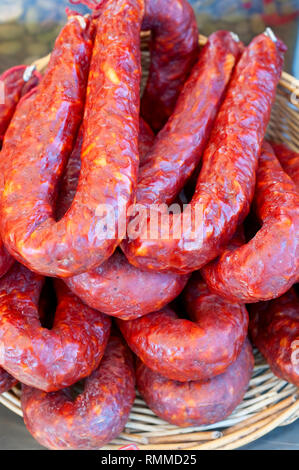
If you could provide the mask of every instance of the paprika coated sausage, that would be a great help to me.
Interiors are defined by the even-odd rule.
[[[169,2],[161,0],[144,0],[145,11],[142,28],[144,30],[151,29],[151,38],[150,45],[151,61],[148,80],[141,101],[141,113],[153,130],[158,131],[162,128],[172,113],[177,99],[190,72],[198,56],[198,32],[196,18],[193,9],[187,0],[177,0]]]
[[[222,374],[203,382],[199,381],[193,381],[185,383],[170,380],[155,372],[148,368],[138,359],[136,374],[137,388],[149,407],[156,414],[161,418],[172,424],[183,427],[190,426],[208,425],[222,420],[229,416],[242,400],[245,393],[248,387],[254,363],[251,345],[247,339],[239,356],[233,364]]]
[[[98,367],[105,350],[110,331],[110,319],[104,315],[84,305],[61,281],[57,280],[55,287],[58,303],[53,326],[51,330],[42,327],[39,318],[38,303],[44,280],[41,276],[31,272],[23,266],[16,263],[11,269],[0,281],[0,365],[8,372],[21,382],[44,391],[53,391],[66,387],[87,376]]]
[[[140,166],[144,164],[144,161],[146,156],[150,150],[154,142],[155,136],[152,130],[148,124],[143,120],[145,119],[140,118],[139,123],[139,137],[138,142],[139,154]]]
[[[292,179],[296,185],[299,191],[299,153],[291,150],[285,145],[281,143],[276,143],[270,142],[278,159],[281,165],[284,170]]]
[[[171,115],[180,92],[197,58],[198,52],[198,32],[195,14],[187,0],[166,1],[162,0],[143,0],[144,14],[142,24],[142,30],[151,30],[150,50],[151,60],[148,80],[141,101],[141,113],[153,130],[159,131]],[[82,3],[93,9],[92,18],[100,17],[107,2],[95,0],[70,0],[75,4]]]
[[[68,160],[66,168],[60,182],[60,189],[56,204],[56,217],[59,221],[65,214],[70,207],[76,193],[81,167],[81,156],[83,140],[83,126],[81,125],[74,148]],[[139,126],[139,137],[138,144],[140,159],[140,163],[141,163],[153,144],[154,140],[154,135],[148,124],[140,117]]]
[[[211,135],[203,157],[203,163],[194,195],[188,208],[191,215],[186,224],[184,220],[184,214],[179,213],[169,217],[171,230],[169,237],[163,237],[162,228],[155,238],[148,235],[148,219],[136,237],[128,238],[122,246],[130,262],[139,268],[176,272],[181,274],[197,270],[216,257],[227,244],[248,213],[254,191],[256,170],[261,147],[275,94],[275,90],[282,70],[284,46],[278,39],[274,41],[264,33],[255,38],[245,50],[237,65],[220,110],[215,121]],[[160,155],[159,163],[150,167],[138,185],[137,202],[148,207],[154,204],[172,202],[177,191],[181,186],[182,161],[167,153]],[[170,142],[174,141],[176,146],[193,149],[189,134],[197,119],[194,109],[194,99],[189,111],[192,115],[189,120],[187,110],[179,107],[179,100],[173,115],[156,140],[152,152],[156,151],[158,145],[166,145],[173,150]],[[168,134],[166,138],[168,123],[179,119],[180,112],[182,122],[176,128],[173,137]],[[177,227],[183,227],[182,233],[172,235],[172,230]],[[187,131],[180,133],[185,124]],[[191,137],[198,139],[196,131]],[[188,81],[183,92],[188,89]],[[205,120],[208,112],[205,108]],[[179,171],[175,164],[179,163]]]
[[[52,393],[48,393],[26,386],[22,387],[21,401],[25,424],[28,430],[40,444],[51,449],[64,450],[70,449],[97,450],[119,434],[123,429],[128,419],[135,396],[135,377],[131,353],[122,340],[116,336],[112,336],[109,342],[103,358],[98,368],[86,379],[83,392],[73,399],[70,389],[66,389]]]
[[[122,252],[116,251],[111,258],[94,270],[72,277],[65,279],[66,283],[71,290],[86,304],[108,315],[114,316],[123,320],[132,320],[162,308],[177,297],[183,289],[188,279],[188,275],[183,276],[172,273],[158,273],[151,271],[142,270],[131,265]]]
[[[21,65],[10,68],[0,76],[1,90],[1,94],[3,93],[4,102],[2,102],[2,96],[0,102],[0,141],[2,141],[12,118],[19,100],[33,88],[37,85],[41,77],[39,73],[31,66]]]
[[[265,358],[274,374],[287,381],[299,387],[299,298],[293,287],[285,294],[279,298],[266,302],[258,303],[250,305],[250,331],[251,337],[254,343]]]
[[[224,372],[238,357],[247,334],[248,322],[248,316],[245,306],[227,303],[217,296],[210,293],[201,277],[196,273],[189,282],[183,294],[187,311],[192,321],[180,318],[168,307],[159,312],[153,313],[132,321],[117,321],[120,329],[129,346],[138,357],[152,370],[170,379],[179,381],[204,380]]]
[[[57,223],[53,215],[58,183],[74,143],[74,139],[82,118],[84,99],[92,45],[86,32],[86,20],[79,16],[71,18],[58,37],[47,71],[41,83],[22,138],[25,143],[17,147],[11,156],[9,146],[4,154],[12,160],[5,177],[5,186],[2,201],[2,237],[9,251],[23,264],[39,274],[65,277],[87,271],[99,265],[112,254],[123,236],[116,227],[114,237],[107,236],[98,229],[102,219],[101,208],[109,206],[117,214],[119,203],[124,210],[133,200],[138,168],[138,132],[140,65],[140,30],[143,13],[142,0],[108,0],[97,23],[97,29],[90,66],[83,126],[82,165],[78,187],[72,206],[63,218]]]
[[[11,149],[20,141],[20,135],[25,127],[26,125],[27,114],[30,109],[36,90],[36,88],[34,88],[24,95],[20,100],[16,107],[15,112],[8,128],[5,135],[5,142],[8,143],[9,142]],[[14,262],[14,259],[7,251],[1,238],[0,239],[0,277],[7,273],[10,268]],[[1,195],[4,187],[4,176],[5,168],[9,163],[5,158],[1,159],[1,153],[0,155],[0,193]]]
[[[257,217],[262,223],[262,227],[250,241],[236,248],[230,247],[223,252],[220,257],[202,269],[202,273],[210,289],[217,294],[230,301],[251,303],[278,297],[287,291],[299,279],[299,195],[293,181],[283,170],[269,144],[264,143],[259,163],[254,201],[254,206]]]
[[[91,307],[109,315],[124,319],[130,320],[154,311],[158,310],[177,297],[187,282],[188,276],[180,276],[175,274],[157,273],[141,270],[130,265],[123,253],[116,251],[109,259],[94,270],[66,279],[67,286],[84,302]],[[82,130],[80,130],[75,147],[68,161],[67,167],[62,180],[61,190],[57,202],[57,215],[60,219],[71,205],[76,190],[80,171],[81,159]],[[142,161],[153,141],[153,133],[141,118],[140,123],[139,142],[140,160]]]

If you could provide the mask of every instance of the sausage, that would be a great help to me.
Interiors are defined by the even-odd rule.
[[[158,131],[162,128],[172,113],[177,99],[190,72],[198,56],[198,32],[195,14],[187,0],[177,0],[173,2],[167,2],[159,0],[145,0],[145,12],[142,26],[142,30],[151,30],[150,52],[151,56],[151,61],[148,80],[141,101],[141,113],[145,120],[149,123],[153,130]]]
[[[20,134],[26,125],[27,114],[30,108],[32,100],[36,91],[36,88],[33,89],[27,92],[19,101],[16,107],[15,112],[11,120],[8,128],[5,135],[5,142],[8,142],[12,149],[20,139]],[[1,238],[0,239],[0,277],[6,274],[14,262],[14,259],[7,251]],[[6,167],[9,163],[3,157],[0,161],[0,193],[1,195],[3,190],[4,184],[3,175]]]
[[[185,307],[192,321],[179,317],[168,307],[159,312],[153,313],[132,321],[126,321],[118,320],[119,327],[130,348],[150,369],[170,379],[182,382],[194,380],[204,380],[224,372],[237,358],[247,335],[248,321],[248,316],[245,306],[227,303],[217,296],[210,293],[207,287],[198,274],[194,274],[184,291]]]
[[[138,141],[139,157],[139,164],[140,166],[144,164],[146,160],[146,157],[152,146],[154,142],[155,136],[152,130],[148,124],[143,120],[145,119],[140,118],[139,123],[139,137]]]
[[[283,170],[275,156],[271,147],[268,143],[264,143],[259,163],[254,201],[254,210],[262,226],[251,240],[236,248],[230,247],[223,252],[220,257],[202,269],[202,273],[210,289],[217,294],[230,301],[251,303],[278,297],[287,291],[299,278],[299,243],[298,239],[299,227],[299,196],[294,183],[291,179]]]
[[[83,391],[74,399],[70,389],[65,389],[49,394],[27,386],[22,387],[21,403],[26,427],[36,440],[42,445],[51,449],[64,450],[70,449],[97,450],[119,434],[123,429],[128,419],[135,396],[135,376],[131,353],[122,340],[116,336],[112,336],[110,340],[100,365],[85,381]]]
[[[142,30],[151,30],[150,50],[151,60],[149,75],[141,102],[141,114],[154,131],[159,131],[172,113],[179,94],[198,56],[198,32],[195,14],[187,0],[177,0],[173,2],[167,2],[159,0],[143,0],[144,12],[142,24]],[[93,10],[93,19],[101,15],[106,2],[94,0],[70,0],[74,4],[83,3]]]
[[[60,182],[60,188],[58,197],[56,203],[56,219],[60,220],[65,214],[70,207],[76,193],[81,169],[81,156],[84,131],[82,124],[81,126],[76,141],[75,145],[68,160],[66,168]],[[139,137],[138,144],[140,159],[140,165],[143,161],[154,142],[154,133],[146,122],[140,117],[139,124]]]
[[[282,296],[276,299],[265,302],[250,305],[250,330],[251,338],[270,366],[273,373],[282,379],[292,383],[298,387],[299,385],[299,299],[294,287]]]
[[[18,383],[18,381],[4,370],[3,368],[0,368],[0,394],[4,393],[4,392],[8,391]]]
[[[113,252],[123,237],[116,226],[115,235],[104,236],[99,227],[102,221],[101,208],[109,204],[117,215],[119,200],[125,210],[132,201],[137,180],[138,162],[137,138],[138,134],[140,64],[140,31],[143,12],[141,0],[109,0],[97,22],[97,28],[91,61],[90,56],[92,45],[86,33],[86,20],[79,16],[71,18],[58,37],[47,71],[41,83],[25,130],[22,137],[26,144],[16,148],[5,176],[5,186],[2,202],[1,230],[4,243],[17,260],[39,274],[61,277],[66,277],[90,270],[105,261]],[[83,114],[87,75],[89,76],[84,117],[84,136],[82,150],[82,169],[76,194],[71,208],[58,223],[53,216],[58,183],[73,145]],[[4,150],[7,158],[10,154],[9,147]]]
[[[69,278],[65,280],[69,288],[87,305],[109,315],[126,320],[130,320],[154,311],[158,310],[174,299],[183,290],[189,276],[180,276],[175,274],[159,273],[150,272],[138,269],[129,264],[122,252],[116,251],[108,260],[94,270]],[[73,151],[68,161],[62,180],[61,188],[57,203],[57,218],[61,218],[69,208],[76,192],[81,164],[81,151],[83,132],[81,128]],[[146,123],[140,118],[139,146],[140,160],[143,161],[153,141],[153,134]]]
[[[246,49],[237,65],[216,120],[207,146],[204,152],[202,168],[194,195],[188,208],[190,216],[185,223],[184,214],[180,213],[170,217],[170,237],[164,237],[161,225],[157,236],[151,237],[147,232],[149,219],[139,232],[137,237],[128,238],[123,246],[126,255],[131,263],[141,268],[175,272],[182,274],[199,269],[217,256],[225,247],[248,213],[253,196],[258,158],[269,118],[277,84],[282,70],[284,45],[281,41],[272,39],[264,33],[254,39]],[[158,204],[172,202],[174,196],[181,187],[181,174],[184,174],[184,166],[181,159],[177,159],[170,142],[174,142],[176,147],[187,148],[192,154],[193,148],[189,133],[191,129],[193,140],[198,139],[200,134],[194,131],[194,123],[198,122],[194,109],[195,97],[189,109],[180,110],[179,101],[170,121],[183,120],[184,124],[178,124],[172,135],[166,132],[168,123],[164,128],[155,141],[152,152],[157,152],[157,146],[168,145],[172,152],[160,154],[159,166],[153,164],[138,185],[137,202],[148,207],[152,204]],[[182,234],[171,233],[172,227],[183,227]],[[209,115],[205,107],[203,119],[207,120]],[[188,89],[188,81],[183,91]],[[209,80],[205,79],[204,88]]]
[[[3,137],[5,132],[5,141],[9,143],[13,147],[20,138],[20,134],[26,125],[27,114],[29,109],[30,104],[36,91],[36,87],[32,87],[40,80],[40,76],[32,67],[20,66],[9,70],[2,75],[2,79],[6,85],[8,90],[6,96],[7,101],[5,105],[0,105],[0,131]],[[1,238],[0,239],[0,278],[10,269],[15,259],[7,251]],[[5,168],[8,163],[5,158],[0,158],[0,193],[2,194],[4,186],[3,176]],[[24,74],[26,81],[24,82]],[[10,126],[7,128],[8,122]]]
[[[234,39],[230,32],[218,31],[210,36],[208,42],[203,48],[189,78],[186,82],[177,102],[174,113],[168,121],[166,125],[159,133],[150,152],[146,157],[147,161],[142,167],[142,173],[139,177],[137,194],[136,198],[138,203],[149,206],[150,204],[171,203],[176,200],[179,193],[192,173],[199,163],[213,123],[233,69],[240,55],[242,44]]]
[[[108,315],[127,320],[133,320],[137,318],[160,309],[176,298],[182,291],[188,279],[188,275],[182,276],[170,273],[157,273],[144,270],[135,267],[130,264],[122,252],[116,251],[111,258],[92,271],[68,278],[65,281],[69,288],[86,304]]]
[[[252,351],[249,341],[247,340],[244,345],[240,354],[236,361],[222,374],[203,382],[199,381],[194,381],[183,383],[167,379],[148,368],[139,360],[137,364],[136,373],[137,388],[149,407],[156,414],[163,419],[172,424],[183,427],[190,426],[208,425],[222,420],[229,416],[242,400],[248,386],[253,368],[254,362]]]
[[[281,165],[284,170],[292,179],[296,185],[299,191],[299,153],[291,150],[285,145],[281,143],[277,143],[271,142],[271,144],[278,159]]]
[[[0,101],[0,141],[2,141],[12,118],[18,102],[22,97],[38,84],[41,77],[39,73],[31,66],[21,65],[10,68],[0,76],[0,81],[2,88],[1,92],[3,92],[4,102]]]
[[[44,281],[43,277],[31,272],[23,266],[16,263],[11,269],[0,281],[0,365],[9,373],[21,382],[48,392],[53,391],[66,387],[87,376],[98,367],[103,355],[109,338],[111,321],[108,317],[84,305],[75,295],[71,293],[62,281],[57,280],[55,286],[58,304],[56,309],[54,322],[51,330],[42,327],[39,318],[38,302]]]

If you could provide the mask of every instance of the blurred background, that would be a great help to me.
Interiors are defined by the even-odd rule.
[[[270,26],[274,31],[288,45],[288,52],[286,56],[285,70],[299,78],[299,0],[189,0],[196,12],[199,29],[202,34],[207,35],[218,29],[226,29],[236,32],[245,43],[249,42],[252,37],[264,31],[266,26]],[[13,65],[24,63],[28,64],[48,54],[60,29],[66,18],[65,10],[67,6],[82,12],[89,11],[85,7],[71,6],[68,0],[0,0],[0,73]]]

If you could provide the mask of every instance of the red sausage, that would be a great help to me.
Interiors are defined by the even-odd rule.
[[[128,419],[135,396],[135,379],[131,353],[121,339],[113,335],[109,342],[100,366],[86,379],[83,392],[74,399],[69,388],[53,393],[47,393],[23,385],[21,401],[25,424],[28,430],[40,444],[51,449],[64,450],[70,449],[97,450],[114,438],[122,431]]]
[[[20,135],[25,127],[26,125],[28,112],[29,112],[36,91],[36,87],[27,93],[20,100],[16,107],[14,115],[6,132],[5,137],[5,142],[10,145],[11,149],[20,141]],[[7,273],[10,268],[14,262],[14,259],[7,251],[1,238],[0,239],[0,277]],[[1,195],[3,190],[4,184],[4,175],[5,169],[9,163],[5,158],[1,158],[2,154],[0,154],[0,190]]]
[[[142,26],[142,30],[151,30],[150,52],[151,56],[151,62],[148,80],[141,101],[141,114],[155,131],[159,131],[172,113],[177,99],[186,79],[189,74],[198,54],[198,32],[195,14],[187,0],[164,1],[158,0],[143,0],[144,12]],[[89,0],[70,0],[74,4],[83,3],[93,10],[93,19],[101,15],[107,1]]]
[[[264,33],[253,40],[246,49],[237,65],[223,103],[217,117],[203,157],[203,165],[191,203],[189,207],[191,216],[186,224],[182,213],[170,216],[170,227],[183,227],[182,234],[174,237],[149,237],[146,223],[136,239],[129,239],[122,245],[125,253],[131,263],[141,268],[175,272],[183,274],[199,269],[218,255],[231,239],[237,227],[248,213],[254,190],[258,158],[269,118],[277,84],[282,70],[284,46],[279,40],[274,41]],[[168,152],[160,153],[159,164],[153,164],[138,185],[137,202],[148,207],[152,204],[172,202],[183,181],[184,169],[180,151],[180,158],[176,160],[177,156],[172,147],[187,148],[191,154],[194,149],[192,140],[198,140],[201,134],[193,131],[198,121],[195,109],[199,98],[194,96],[189,109],[181,108],[179,99],[173,115],[155,141],[152,152],[156,152],[159,147],[168,146]],[[177,125],[172,135],[167,134],[170,124],[176,121]],[[207,120],[209,115],[205,106],[203,119]],[[189,89],[190,81],[185,84],[183,95]],[[205,77],[204,88],[210,82]],[[195,235],[191,234],[195,226]],[[199,219],[196,224],[196,215]]]
[[[138,142],[139,156],[139,160],[140,166],[144,164],[146,160],[146,156],[150,150],[154,142],[155,137],[153,132],[149,125],[143,120],[145,119],[140,118],[139,123],[139,138]]]
[[[299,298],[294,289],[291,289],[280,298],[266,302],[254,304],[250,306],[250,332],[252,340],[263,355],[270,366],[274,374],[283,379],[299,387]]]
[[[224,373],[204,382],[194,381],[183,383],[167,379],[149,369],[139,360],[137,365],[136,374],[137,388],[149,407],[160,417],[172,424],[184,427],[189,426],[195,426],[211,424],[222,420],[229,416],[242,400],[248,386],[253,368],[254,362],[252,351],[249,341],[246,341],[238,358]]]
[[[274,143],[270,142],[280,163],[285,172],[290,176],[296,185],[299,191],[299,153],[291,150],[285,145],[280,143]]]
[[[140,359],[152,370],[170,379],[179,381],[204,380],[222,373],[235,361],[239,354],[247,334],[248,322],[248,316],[245,306],[227,303],[217,296],[210,293],[205,284],[197,273],[191,279],[184,292],[185,304],[192,321],[180,318],[168,307],[163,310],[132,321],[118,321],[119,326],[129,346]]]
[[[18,383],[18,381],[4,370],[5,369],[0,368],[0,394],[1,394],[9,390],[13,387]]]
[[[81,169],[81,156],[83,140],[83,126],[81,125],[74,148],[68,160],[66,168],[60,182],[60,189],[56,204],[56,217],[59,221],[63,217],[71,205],[76,193]],[[154,134],[147,123],[140,117],[139,124],[139,137],[138,144],[140,159],[140,164],[142,163],[153,144],[154,140]]]
[[[230,247],[223,252],[219,258],[203,268],[202,273],[212,291],[230,301],[248,303],[271,299],[279,296],[286,292],[299,278],[299,196],[294,183],[288,175],[284,172],[274,154],[270,145],[265,142],[259,162],[254,203],[255,211],[263,226],[250,241],[236,248]]]
[[[92,42],[87,37],[83,17],[76,16],[69,20],[58,38],[46,73],[40,86],[22,138],[25,143],[17,147],[12,156],[8,146],[3,154],[12,159],[7,175],[2,204],[2,218],[1,222],[3,239],[10,252],[21,262],[35,272],[47,275],[66,277],[90,270],[102,263],[111,255],[123,237],[116,226],[115,237],[104,236],[99,229],[102,219],[101,204],[110,204],[116,215],[120,198],[124,209],[131,204],[136,184],[138,167],[138,134],[140,63],[140,31],[143,12],[141,0],[109,0],[97,22],[97,29],[90,67],[84,118],[84,135],[82,151],[82,168],[75,198],[70,209],[60,221],[56,222],[53,213],[58,183],[73,145],[82,117]]]
[[[8,372],[21,382],[45,391],[53,391],[66,387],[87,376],[98,367],[108,341],[110,330],[110,319],[104,315],[86,306],[60,281],[55,282],[58,303],[53,326],[51,330],[42,327],[39,318],[38,303],[44,279],[40,276],[31,272],[24,267],[16,263],[11,269],[0,281],[0,365]]]
[[[108,315],[114,316],[123,320],[132,320],[162,308],[177,297],[183,289],[188,279],[188,275],[182,276],[174,274],[152,272],[140,269],[133,266],[129,263],[123,253],[116,251],[111,258],[94,270],[65,280],[69,288],[86,304]]]
[[[33,88],[37,85],[41,77],[39,73],[32,66],[20,65],[7,70],[0,76],[1,90],[1,94],[3,93],[4,102],[2,102],[2,97],[0,97],[0,141],[2,141],[12,118],[17,105],[20,98],[30,91]]]
[[[109,315],[127,320],[131,320],[138,317],[160,309],[179,295],[187,281],[188,276],[180,276],[175,274],[157,273],[141,270],[130,265],[124,255],[120,252],[116,251],[111,258],[94,270],[66,279],[67,286],[84,302],[91,307]],[[76,191],[81,165],[81,148],[83,133],[81,129],[73,152],[69,159],[66,170],[62,179],[62,185],[57,204],[57,215],[60,219],[70,206]],[[140,160],[142,161],[153,141],[153,135],[147,124],[141,118],[139,137]]]
[[[169,2],[158,0],[144,0],[145,11],[142,28],[144,30],[151,30],[151,39],[150,44],[151,62],[149,76],[141,102],[141,114],[155,131],[159,131],[171,115],[180,92],[198,56],[198,32],[195,14],[187,0],[177,0]]]

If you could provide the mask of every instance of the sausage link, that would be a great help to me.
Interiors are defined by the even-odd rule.
[[[111,255],[120,241],[117,226],[115,236],[104,238],[98,229],[102,214],[97,213],[102,204],[109,204],[116,214],[120,198],[124,209],[132,202],[137,179],[138,163],[138,132],[140,65],[140,31],[143,12],[141,0],[109,0],[98,20],[94,47],[90,66],[84,120],[84,135],[82,151],[82,169],[77,191],[71,208],[58,223],[53,216],[57,186],[74,143],[74,139],[82,118],[85,89],[92,45],[85,31],[84,18],[76,16],[69,20],[57,40],[46,74],[41,82],[26,129],[22,137],[27,146],[18,147],[11,158],[12,164],[7,172],[2,207],[2,236],[10,252],[21,262],[35,272],[51,276],[66,277],[93,269]],[[9,147],[5,153],[9,155]]]
[[[187,311],[192,321],[180,318],[169,308],[153,313],[132,321],[126,321],[118,320],[118,324],[129,346],[140,359],[152,370],[170,379],[179,381],[204,380],[222,373],[235,361],[239,354],[247,334],[248,322],[248,316],[245,306],[227,303],[217,296],[210,293],[202,279],[196,273],[191,279],[184,292],[185,303]]]
[[[36,440],[42,445],[50,449],[65,450],[70,449],[97,450],[119,434],[123,429],[128,419],[135,396],[135,377],[131,353],[122,340],[116,336],[112,336],[99,367],[86,379],[83,392],[73,399],[70,388],[52,393],[46,393],[27,386],[22,387],[21,403],[26,427]]]
[[[158,273],[151,271],[142,270],[131,265],[127,260],[123,253],[117,251],[108,260],[94,270],[72,277],[66,279],[65,281],[69,288],[86,304],[108,315],[127,320],[133,320],[137,318],[160,309],[176,298],[182,291],[188,279],[188,275],[183,276],[170,273]]]
[[[40,294],[44,281],[43,277],[31,272],[23,266],[16,263],[6,275],[0,281],[0,365],[12,375],[21,382],[45,391],[53,391],[70,385],[87,376],[98,367],[108,341],[110,330],[110,319],[104,315],[86,306],[60,281],[56,281],[56,289],[58,304],[52,329],[43,328],[40,322],[38,304]]]
[[[271,144],[278,159],[281,165],[284,170],[292,179],[296,185],[299,191],[299,153],[291,150],[285,145],[281,143],[277,143],[271,142]]]
[[[7,70],[0,77],[0,81],[2,88],[1,92],[4,92],[4,102],[0,101],[0,141],[2,141],[15,111],[17,105],[20,99],[33,88],[37,85],[41,77],[39,73],[32,67],[24,65],[20,65]]]
[[[266,302],[258,303],[250,305],[250,332],[252,340],[265,358],[274,374],[287,381],[299,386],[299,299],[293,287],[285,294],[279,298]]]
[[[183,427],[190,426],[208,425],[222,420],[229,416],[242,400],[245,393],[248,387],[254,363],[252,349],[247,339],[239,356],[236,360],[224,373],[204,382],[198,381],[194,381],[183,383],[167,379],[149,369],[139,359],[137,364],[136,373],[137,388],[149,407],[156,414],[163,419],[172,424]]]
[[[152,130],[148,124],[143,120],[145,119],[140,118],[139,123],[139,137],[138,141],[139,159],[139,166],[143,165],[146,161],[146,157],[152,146],[154,142],[155,136]]]
[[[181,236],[162,237],[163,232],[152,238],[147,234],[148,223],[141,229],[138,237],[129,239],[122,245],[125,253],[131,263],[141,268],[175,272],[183,274],[199,269],[218,255],[232,237],[238,225],[242,223],[249,210],[254,191],[257,162],[275,94],[275,90],[282,70],[284,46],[279,40],[274,41],[264,33],[253,40],[246,49],[237,65],[223,103],[217,117],[207,146],[204,153],[202,170],[198,179],[195,193],[189,206],[191,216],[188,222],[184,222],[184,214],[176,214],[170,217],[170,227],[183,227]],[[159,164],[153,164],[138,185],[137,202],[148,207],[152,204],[172,202],[174,196],[181,187],[184,172],[181,156],[177,160],[177,153],[173,151],[173,146],[186,149],[192,154],[195,147],[191,142],[200,139],[201,131],[194,132],[198,119],[194,108],[198,105],[198,97],[194,95],[189,110],[180,108],[181,95],[173,115],[155,141],[152,152],[156,152],[158,147],[168,146],[168,152],[159,155]],[[166,131],[175,120],[178,124],[172,136]],[[209,114],[204,107],[204,122],[209,121]],[[187,92],[193,75],[182,92]],[[205,75],[204,88],[208,81]],[[196,228],[192,236],[192,227]],[[179,117],[184,124],[178,122]],[[209,88],[206,92],[210,97]],[[211,73],[211,67],[206,74]]]
[[[180,276],[175,274],[157,273],[141,270],[132,266],[121,252],[116,251],[109,259],[94,270],[66,279],[67,286],[84,302],[91,307],[109,315],[126,320],[130,320],[162,308],[176,297],[183,290],[189,276]],[[81,164],[81,151],[83,134],[82,127],[72,154],[69,159],[62,181],[61,189],[57,204],[57,215],[60,219],[70,207],[77,188]],[[139,146],[140,162],[144,159],[153,141],[153,134],[146,123],[140,118]]]
[[[56,203],[56,217],[59,221],[65,214],[70,207],[76,194],[81,168],[81,157],[84,132],[83,126],[81,125],[73,150],[68,160],[67,165],[61,180],[59,194]],[[154,140],[154,134],[147,123],[140,117],[139,124],[139,136],[138,145],[141,165],[153,144]]]
[[[172,113],[179,94],[198,56],[198,32],[195,14],[187,0],[178,0],[171,2],[162,0],[143,0],[144,12],[142,24],[142,30],[151,30],[150,50],[151,61],[148,80],[141,101],[141,114],[150,125],[153,130],[158,131],[162,128]],[[70,0],[73,4],[83,3],[93,10],[92,19],[102,15],[106,0],[101,1],[93,0]]]
[[[198,32],[195,14],[187,0],[178,0],[171,2],[167,2],[159,0],[145,0],[145,11],[142,28],[144,30],[152,30],[150,45],[151,61],[148,79],[141,102],[141,114],[155,131],[159,131],[164,125],[172,113],[179,94],[198,56]]]
[[[0,368],[0,394],[4,393],[4,392],[8,391],[18,383],[18,381],[4,370],[3,368]]]
[[[8,101],[13,100],[15,106],[10,106],[10,114],[7,109],[3,112],[8,120],[8,114],[10,119],[9,127],[6,130],[6,125],[2,128],[4,133],[4,127],[5,129],[5,142],[8,142],[12,149],[20,139],[20,134],[26,125],[27,119],[27,114],[30,108],[30,104],[36,91],[36,87],[32,88],[33,84],[37,83],[40,78],[38,74],[33,76],[26,82],[24,82],[23,75],[28,69],[30,73],[32,71],[25,66],[20,66],[15,68],[18,75],[22,71],[22,79],[18,80],[14,73],[8,73],[10,81],[13,77],[16,80],[18,92],[15,90],[15,94],[12,98],[12,90]],[[7,252],[1,237],[0,239],[0,277],[4,276],[10,268],[14,262],[14,258]],[[7,158],[0,158],[0,194],[2,194],[4,186],[4,175],[5,169],[8,164]],[[26,91],[25,95],[20,98],[20,96]],[[0,105],[0,113],[3,105]],[[2,121],[0,116],[0,126]],[[15,102],[19,99],[18,103]]]
[[[263,226],[250,241],[236,248],[230,247],[223,252],[220,257],[202,269],[202,273],[211,290],[217,294],[230,301],[251,303],[278,297],[287,291],[296,281],[299,277],[299,244],[298,240],[299,226],[299,196],[294,183],[288,175],[284,172],[275,156],[271,147],[268,143],[264,143],[259,163],[254,203],[255,211]]]

